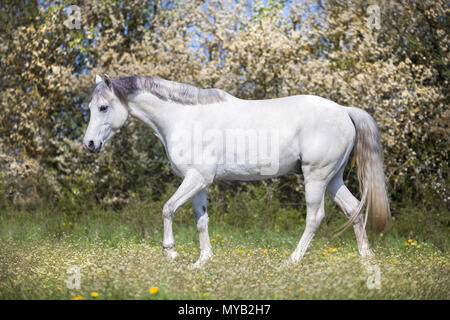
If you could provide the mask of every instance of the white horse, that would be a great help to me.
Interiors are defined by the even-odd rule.
[[[332,198],[350,219],[348,224],[353,224],[359,252],[362,257],[373,257],[367,237],[362,216],[362,208],[366,203],[369,218],[376,232],[381,232],[390,227],[391,218],[382,163],[382,155],[376,123],[369,114],[358,108],[341,106],[329,100],[314,95],[301,95],[269,100],[241,100],[219,89],[199,89],[189,85],[146,76],[123,77],[111,79],[106,75],[102,78],[97,75],[90,105],[90,120],[84,140],[84,147],[92,152],[100,152],[105,144],[126,121],[129,114],[143,121],[152,128],[164,146],[174,172],[184,180],[164,206],[162,214],[164,225],[163,247],[168,257],[173,258],[177,257],[172,229],[174,213],[185,202],[192,199],[200,245],[200,257],[195,266],[201,266],[212,256],[208,227],[206,187],[215,180],[258,180],[271,178],[295,172],[296,164],[300,161],[304,176],[307,211],[306,227],[297,247],[290,257],[290,261],[297,262],[303,257],[324,216],[324,196],[327,190]],[[358,176],[362,193],[361,203],[354,197],[343,183],[343,171],[354,146],[358,169]]]

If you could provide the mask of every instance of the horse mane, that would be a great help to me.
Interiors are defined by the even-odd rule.
[[[119,99],[125,104],[128,100],[128,96],[140,92],[148,92],[165,101],[170,101],[186,105],[209,104],[226,101],[229,95],[225,91],[218,89],[201,89],[191,85],[149,76],[128,76],[111,79],[111,82],[114,92]],[[100,82],[95,85],[93,91],[93,95],[98,94],[102,94],[107,88],[105,82]]]

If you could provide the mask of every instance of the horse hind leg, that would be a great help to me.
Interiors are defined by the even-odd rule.
[[[331,197],[336,203],[344,212],[348,218],[352,217],[352,216],[359,207],[359,202],[352,194],[345,185],[342,178],[342,170],[333,178],[328,187],[328,191]],[[370,247],[368,239],[363,221],[362,214],[359,214],[353,222],[353,226],[357,242],[358,248],[361,257],[366,258],[373,257],[374,255]]]
[[[300,261],[306,252],[314,235],[325,215],[324,204],[324,199],[327,183],[326,179],[310,179],[305,175],[305,189],[307,210],[306,223],[306,227],[297,247],[290,257],[290,261],[295,263]],[[302,170],[305,173],[305,169]]]

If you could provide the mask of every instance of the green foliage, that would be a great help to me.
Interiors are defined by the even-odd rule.
[[[262,99],[299,94],[317,94],[342,104],[362,107],[374,115],[380,128],[390,192],[393,203],[402,203],[406,198],[424,206],[429,201],[446,207],[448,179],[448,53],[446,23],[449,9],[444,1],[420,2],[406,0],[380,3],[381,30],[371,30],[367,24],[367,1],[267,1],[239,2],[231,6],[221,1],[178,1],[171,3],[144,0],[124,1],[81,1],[81,29],[69,30],[64,24],[68,2],[38,1],[2,2],[0,34],[0,175],[1,200],[18,207],[31,208],[50,201],[58,207],[77,211],[100,204],[120,209],[133,197],[159,199],[174,178],[160,143],[143,124],[131,120],[99,156],[87,154],[80,143],[89,118],[87,105],[95,74],[108,73],[112,76],[146,74],[206,87],[218,87],[242,98]],[[262,184],[264,191],[249,183],[241,189],[231,184],[223,184],[214,193],[221,197],[235,197],[231,192],[238,191],[242,198],[261,191],[261,200],[280,204],[279,210],[289,212],[291,208],[280,203],[302,203],[301,176],[297,175]],[[347,181],[352,190],[358,190],[355,174],[350,174]],[[243,200],[241,210],[248,211],[249,204]],[[277,221],[272,211],[266,219]]]

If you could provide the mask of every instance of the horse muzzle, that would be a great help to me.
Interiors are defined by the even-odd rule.
[[[92,140],[88,140],[90,141],[84,142],[84,146],[89,152],[94,153],[98,153],[102,150],[103,142],[100,142],[96,147],[96,143]]]

